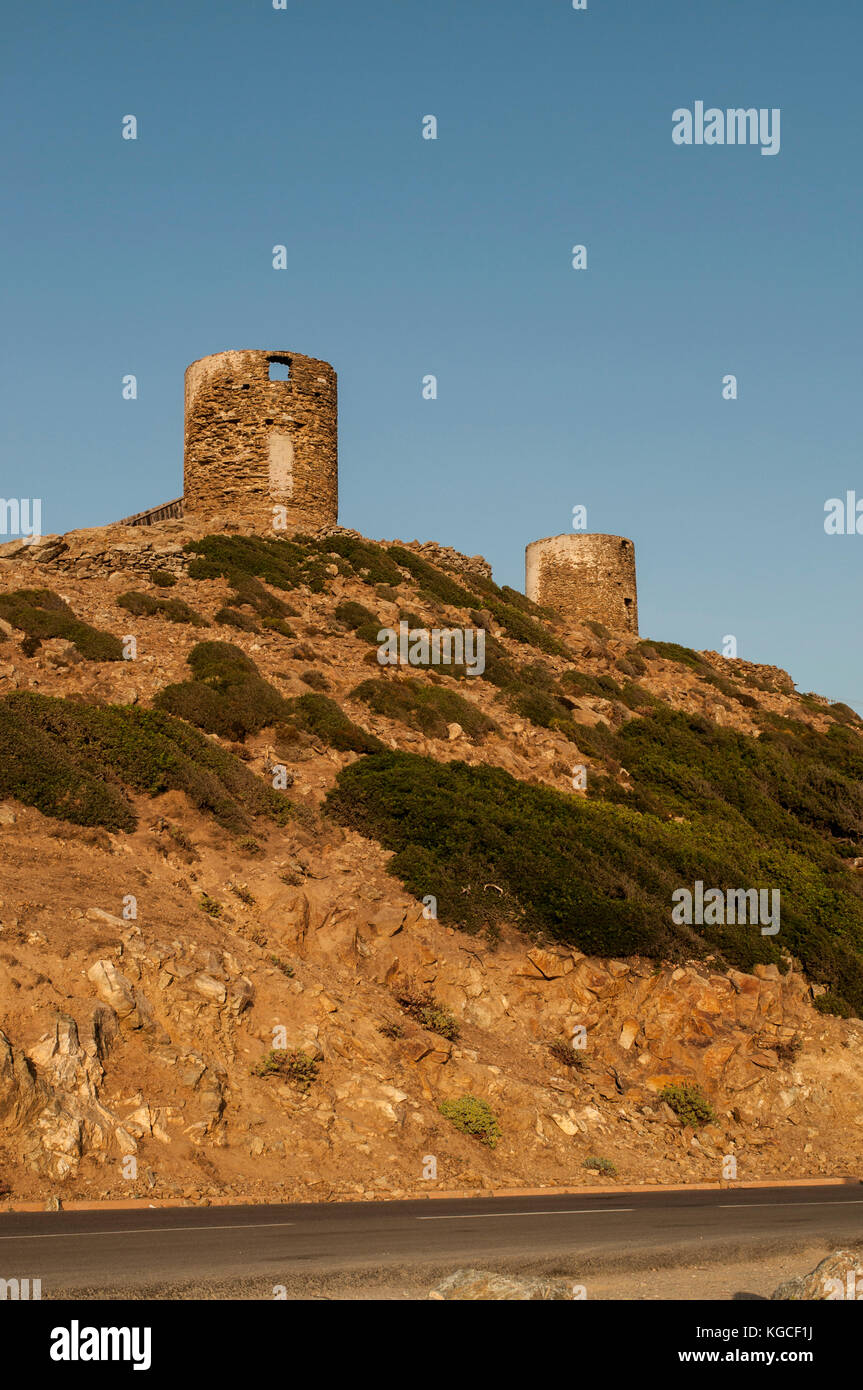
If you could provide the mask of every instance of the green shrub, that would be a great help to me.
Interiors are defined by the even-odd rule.
[[[605,1176],[616,1176],[617,1170],[613,1162],[603,1157],[588,1157],[584,1161],[582,1166],[587,1169],[595,1171]]]
[[[384,748],[381,741],[353,722],[330,697],[317,693],[308,693],[287,702],[289,716],[300,729],[319,738],[323,743],[340,751],[354,751],[360,753],[370,753]]]
[[[306,584],[313,592],[322,592],[326,586],[325,561],[319,552],[294,540],[245,536],[212,535],[187,543],[185,550],[195,557],[189,562],[188,573],[191,579],[226,578],[244,598],[253,593],[259,596],[263,586],[249,581],[261,580],[280,590],[290,590]]]
[[[555,1041],[548,1045],[549,1052],[558,1064],[571,1069],[580,1070],[584,1067],[584,1052],[573,1047],[572,1043],[567,1043],[560,1041]]]
[[[430,994],[419,995],[412,993],[405,993],[397,997],[398,1004],[405,1012],[423,1027],[451,1041],[457,1040],[460,1032],[459,1027],[453,1015]]]
[[[363,640],[373,644],[377,644],[377,635],[381,628],[381,622],[373,612],[360,603],[348,600],[341,603],[336,607],[334,616]]]
[[[399,721],[431,738],[447,739],[449,723],[457,722],[471,739],[480,740],[488,733],[497,729],[495,723],[476,706],[456,692],[440,685],[430,685],[416,679],[395,677],[389,678],[380,677],[362,682],[352,693],[352,698],[361,700],[376,714]]]
[[[46,589],[23,589],[0,594],[0,616],[17,629],[26,633],[31,642],[28,654],[32,655],[41,639],[60,638],[70,641],[85,659],[96,661],[117,661],[123,659],[123,644],[119,638],[95,628],[77,618],[67,604],[53,591]]]
[[[248,830],[251,816],[262,815],[281,823],[293,813],[290,801],[260,780],[235,757],[183,722],[159,711],[132,706],[98,706],[21,691],[0,699],[0,796],[13,797],[40,810],[43,814],[85,825],[100,825],[110,830],[133,830],[137,821],[125,789],[155,797],[171,789],[184,792],[199,809],[236,834]]]
[[[146,593],[135,591],[130,591],[119,596],[116,601],[118,605],[136,616],[160,616],[177,623],[187,623],[197,627],[209,626],[208,621],[196,612],[181,599],[158,599]]]
[[[300,679],[312,689],[321,692],[327,692],[330,688],[330,684],[327,678],[319,671],[313,669],[300,673]]]
[[[385,548],[374,543],[349,536],[329,536],[316,544],[329,555],[337,555],[363,582],[373,586],[381,584],[396,586],[402,582],[402,575]]]
[[[204,642],[195,644],[187,658],[194,680],[167,685],[153,700],[156,706],[209,732],[241,743],[249,734],[274,725],[287,716],[289,704],[274,687],[261,676],[255,662],[234,644],[221,642]]]
[[[309,1091],[318,1074],[320,1063],[312,1057],[300,1051],[288,1051],[275,1049],[268,1052],[252,1070],[253,1074],[261,1077],[278,1076],[294,1086],[304,1094]]]
[[[667,1085],[659,1094],[658,1099],[667,1103],[684,1124],[695,1128],[715,1120],[715,1113],[707,1098],[697,1085],[688,1083]]]
[[[831,991],[827,991],[814,1000],[814,1008],[822,1013],[837,1016],[841,1018],[848,1018],[856,1016],[855,1012],[851,1007],[842,997]]]
[[[229,625],[246,632],[255,633],[259,631],[258,625],[253,617],[229,606],[224,606],[215,613],[215,622],[222,625]]]
[[[152,583],[159,587],[171,587],[175,586],[177,582],[177,578],[171,571],[164,569],[156,569],[150,572],[150,579]]]
[[[222,905],[216,900],[204,893],[199,900],[199,906],[202,911],[213,917],[221,917],[223,910]]]
[[[495,1148],[501,1136],[501,1131],[498,1121],[487,1102],[470,1095],[464,1095],[456,1099],[441,1102],[438,1107],[440,1113],[451,1122],[456,1129],[463,1133],[474,1137],[490,1148]]]

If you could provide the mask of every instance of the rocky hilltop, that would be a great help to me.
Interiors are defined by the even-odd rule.
[[[228,517],[204,534],[184,520],[83,531],[0,547],[0,1192],[7,1198],[292,1199],[609,1182],[719,1182],[723,1158],[736,1157],[739,1179],[858,1175],[863,1151],[863,891],[863,724],[849,708],[797,691],[786,672],[562,620],[493,582],[487,562],[432,544],[371,542],[338,527],[289,541],[238,536]],[[670,892],[700,880],[714,888],[781,888],[782,928],[771,937],[751,925],[673,925]],[[376,632],[404,621],[413,629],[470,627],[486,634],[486,670],[379,666]]]

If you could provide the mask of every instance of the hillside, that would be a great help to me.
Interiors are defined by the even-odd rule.
[[[433,545],[375,543],[337,527],[306,538],[266,541],[238,534],[227,517],[207,534],[178,518],[139,528],[113,526],[0,547],[0,1189],[21,1200],[45,1195],[286,1198],[607,1181],[717,1181],[722,1156],[736,1155],[740,1178],[857,1174],[863,1146],[863,878],[863,722],[848,707],[798,692],[784,671],[565,622],[493,582],[486,562]],[[483,628],[485,670],[380,667],[376,634],[403,621],[417,628]],[[707,889],[779,891],[782,921],[771,935],[753,925],[674,920],[673,893],[700,883]],[[695,1086],[707,1106],[686,1125],[671,1087]]]

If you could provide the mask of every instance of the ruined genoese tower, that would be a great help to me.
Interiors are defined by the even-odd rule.
[[[613,535],[570,533],[537,540],[527,546],[525,591],[528,598],[572,620],[597,620],[614,632],[638,635],[637,595],[634,545],[631,540]]]
[[[336,371],[327,362],[289,351],[234,350],[209,355],[192,363],[185,372],[184,492],[181,498],[124,519],[126,525],[144,526],[173,516],[222,525],[226,514],[243,530],[259,534],[313,532],[338,525],[338,436]],[[529,598],[574,620],[596,619],[616,633],[638,635],[634,545],[629,539],[607,535],[573,533],[537,540],[526,547],[526,593]]]
[[[311,531],[336,524],[338,506],[337,375],[329,363],[292,352],[236,349],[204,357],[190,364],[185,374],[184,495],[175,501],[125,519],[127,524],[144,525],[175,515],[203,521],[227,513],[245,530],[269,533],[273,531]]]

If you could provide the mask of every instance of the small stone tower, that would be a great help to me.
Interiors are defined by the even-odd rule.
[[[246,529],[267,533],[277,530],[308,531],[337,522],[338,488],[337,459],[337,377],[329,363],[291,352],[245,350],[224,352],[200,358],[189,366],[185,375],[184,514],[195,519],[228,512]]]
[[[571,533],[537,540],[526,547],[526,595],[533,601],[556,610],[564,617],[581,621],[588,619],[600,621],[613,632],[638,636],[637,594],[634,546],[632,541],[618,536],[583,533]]]

